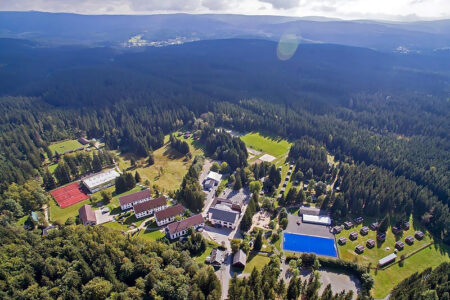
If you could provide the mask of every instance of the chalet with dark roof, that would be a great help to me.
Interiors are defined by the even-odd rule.
[[[174,239],[183,236],[187,234],[189,228],[198,229],[196,228],[204,226],[204,222],[203,218],[201,214],[197,214],[188,218],[169,224],[166,229],[168,235],[170,239]]]
[[[399,234],[403,231],[401,227],[395,226],[393,227],[392,228],[392,232],[395,234]]]
[[[378,229],[379,225],[379,224],[378,222],[374,222],[370,224],[370,229],[374,231]]]
[[[226,253],[223,251],[216,248],[211,251],[210,259],[209,261],[212,266],[216,267],[220,267],[225,260]]]
[[[151,215],[156,212],[163,210],[167,208],[167,201],[166,197],[163,196],[158,198],[144,202],[136,204],[133,207],[134,212],[137,219],[147,216]]]
[[[365,226],[363,226],[360,230],[361,235],[367,235],[369,232],[369,228]]]
[[[346,238],[344,237],[342,237],[338,239],[338,243],[341,245],[345,245],[346,243]]]
[[[182,216],[184,213],[184,209],[182,205],[180,204],[176,204],[178,205],[172,206],[161,211],[157,211],[155,214],[155,220],[158,226],[162,226],[170,223],[174,221],[177,216]]]
[[[395,244],[395,248],[397,248],[399,250],[403,250],[404,246],[404,243],[400,241],[397,241]]]
[[[349,239],[352,240],[356,240],[358,237],[358,233],[356,232],[351,232],[349,236]]]
[[[131,208],[135,205],[139,203],[141,203],[149,201],[152,199],[150,190],[149,189],[145,189],[145,190],[119,197],[119,200],[120,206],[122,210],[126,210]]]
[[[409,230],[410,226],[410,223],[409,222],[405,222],[403,225],[403,229],[405,230]]]
[[[87,205],[83,205],[79,210],[79,217],[83,225],[96,225],[97,222],[95,213],[92,209],[91,206],[86,204]]]
[[[369,239],[368,241],[367,239],[366,246],[369,248],[373,248],[375,245],[375,241],[373,239]]]
[[[342,226],[334,226],[332,229],[332,233],[337,234],[341,233],[342,231]]]
[[[413,244],[415,239],[413,238],[415,237],[409,236],[405,238],[405,242],[410,245],[411,245]]]
[[[416,231],[415,233],[415,237],[419,240],[423,239],[424,237],[424,233],[421,231]]]
[[[362,217],[358,217],[356,218],[355,219],[355,223],[360,224],[362,223],[364,219]]]
[[[358,244],[355,248],[355,252],[359,254],[362,254],[363,253],[365,248],[364,247],[364,246],[359,244],[359,246]]]
[[[344,222],[344,225],[345,229],[349,229],[353,227],[353,223],[351,221],[348,221]]]
[[[380,241],[385,241],[386,237],[387,236],[383,233],[379,233],[378,235],[377,233],[377,240]]]

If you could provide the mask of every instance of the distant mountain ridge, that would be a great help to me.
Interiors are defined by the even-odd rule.
[[[304,42],[323,43],[331,43],[369,48],[384,51],[395,51],[399,48],[406,49],[413,52],[426,51],[450,47],[450,20],[411,22],[386,22],[363,20],[348,21],[315,17],[297,18],[293,17],[273,16],[220,15],[208,14],[201,15],[181,14],[149,15],[83,15],[64,13],[25,12],[0,12],[0,38],[17,38],[34,40],[53,45],[72,44],[80,44],[98,46],[121,46],[134,36],[141,35],[143,40],[150,41],[163,41],[178,38],[189,40],[199,40],[241,38],[256,38],[277,41],[284,34],[289,33],[302,37]]]

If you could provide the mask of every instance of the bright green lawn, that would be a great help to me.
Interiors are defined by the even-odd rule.
[[[416,272],[420,272],[429,267],[437,267],[441,262],[450,261],[449,252],[450,254],[450,248],[433,244],[413,255],[404,261],[403,266],[399,264],[395,264],[384,270],[380,270],[375,274],[374,270],[370,271],[375,280],[375,284],[371,295],[376,298],[384,298],[392,289],[396,285],[409,276]]]
[[[29,217],[29,215],[26,215],[22,217],[17,220],[16,225],[19,226],[23,226]]]
[[[287,154],[292,144],[285,140],[281,139],[277,139],[266,136],[260,135],[262,134],[255,132],[257,133],[249,133],[245,135],[240,137],[245,143],[249,147],[255,150],[265,153],[269,154],[278,158],[279,157]]]
[[[213,250],[214,246],[208,244],[206,249],[202,254],[198,256],[194,256],[193,259],[198,263],[204,263],[206,259],[206,257],[210,255],[212,250]]]
[[[52,164],[48,166],[48,169],[51,174],[53,174],[55,170],[58,165],[57,163],[53,164]]]
[[[62,223],[64,223],[67,219],[71,217],[75,217],[78,215],[78,211],[82,206],[86,204],[90,204],[90,200],[88,199],[63,209],[61,209],[53,199],[51,200],[50,201],[50,210],[49,208],[50,216],[50,220],[54,222],[54,221],[58,221]]]
[[[139,237],[145,240],[152,241],[156,241],[156,240],[164,237],[165,235],[163,231],[157,230],[153,231],[141,230],[138,236]]]
[[[57,150],[57,152],[62,154],[63,153],[66,151],[70,150],[74,150],[78,148],[84,146],[76,140],[67,140],[65,141],[59,142],[51,144],[49,147],[49,148],[54,154]]]
[[[246,265],[243,271],[243,273],[251,273],[254,268],[255,268],[259,271],[261,271],[264,266],[270,262],[270,258],[266,256],[250,254]]]
[[[419,227],[414,228],[413,223],[411,218],[410,222],[411,226],[409,230],[404,232],[402,236],[395,236],[392,232],[390,227],[388,231],[387,230],[385,242],[381,243],[377,242],[374,248],[370,249],[366,247],[366,242],[368,239],[372,239],[376,241],[376,232],[371,230],[370,230],[368,235],[364,236],[360,235],[360,230],[363,225],[361,224],[349,230],[343,230],[340,234],[336,235],[336,240],[342,237],[347,237],[347,244],[342,246],[338,245],[339,255],[340,259],[359,263],[367,266],[370,262],[374,268],[380,259],[394,252],[395,247],[394,246],[396,241],[399,240],[403,241],[409,235],[414,236],[415,231],[420,230],[426,232],[423,228]],[[416,240],[411,246],[405,243],[404,250],[398,252],[398,256],[403,255],[407,256],[408,254],[432,241],[430,236],[426,235],[422,241]],[[354,252],[355,248],[359,243],[365,247],[364,253],[359,255]],[[358,232],[358,240],[352,241],[348,238],[350,233],[354,231]],[[370,222],[369,220],[365,221],[365,225],[369,226]],[[386,250],[386,246],[390,248],[390,250]]]

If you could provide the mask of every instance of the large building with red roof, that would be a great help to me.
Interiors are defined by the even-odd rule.
[[[174,221],[177,216],[182,216],[184,212],[184,208],[180,203],[176,205],[157,212],[155,214],[155,220],[158,226],[162,226],[166,224],[168,224]]]
[[[135,205],[139,203],[141,203],[149,201],[152,199],[150,190],[149,189],[145,189],[145,190],[119,197],[119,200],[120,206],[122,210],[126,210],[131,208]]]
[[[163,210],[167,208],[167,199],[163,196],[158,198],[151,200],[135,204],[133,207],[134,212],[137,219],[150,215],[151,215],[156,212]]]
[[[199,227],[204,226],[204,220],[202,215],[201,214],[197,214],[188,218],[172,223],[167,226],[167,232],[170,239],[174,239],[183,236],[187,234],[189,228],[197,229]]]

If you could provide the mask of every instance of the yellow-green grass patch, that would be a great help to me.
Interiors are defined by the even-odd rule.
[[[139,162],[142,166],[135,169],[141,176],[142,182],[148,179],[152,186],[156,184],[159,188],[160,192],[164,192],[173,191],[178,189],[184,177],[192,163],[192,159],[197,155],[202,155],[203,151],[200,145],[191,138],[185,140],[182,136],[180,139],[188,142],[192,156],[193,157],[187,161],[186,157],[170,147],[169,140],[169,134],[165,138],[165,142],[164,146],[158,149],[153,152],[155,164],[151,166],[146,165],[147,158],[143,159]],[[120,168],[125,170],[130,167],[129,161],[125,160],[125,156],[121,156],[119,163]]]
[[[56,152],[62,154],[67,151],[76,149],[83,146],[81,143],[76,140],[67,140],[65,141],[57,142],[50,145],[49,144],[49,149],[51,150],[53,154]]]
[[[75,217],[78,215],[78,211],[82,206],[86,204],[90,204],[90,200],[88,199],[85,200],[68,207],[63,209],[59,207],[55,200],[51,198],[50,203],[50,209],[49,207],[50,217],[49,215],[50,220],[54,222],[57,221],[63,223],[69,218],[71,217]]]
[[[286,140],[279,138],[273,138],[268,136],[264,136],[257,132],[253,132],[239,137],[245,142],[246,146],[258,151],[269,154],[277,158],[287,154],[292,144]]]
[[[146,230],[141,230],[138,235],[138,237],[148,241],[155,241],[165,236],[165,233],[159,230],[150,231]]]
[[[270,258],[266,256],[250,254],[246,265],[243,271],[243,273],[251,273],[254,268],[255,268],[259,271],[261,271],[264,266],[270,262]]]
[[[449,247],[444,246],[440,244],[432,244],[403,261],[403,264],[399,263],[392,265],[386,269],[375,272],[375,270],[371,270],[371,274],[375,281],[374,287],[372,291],[372,296],[375,298],[385,298],[392,289],[403,280],[416,272],[420,272],[429,267],[433,267],[433,268],[446,261],[450,261],[449,255],[450,251]]]

